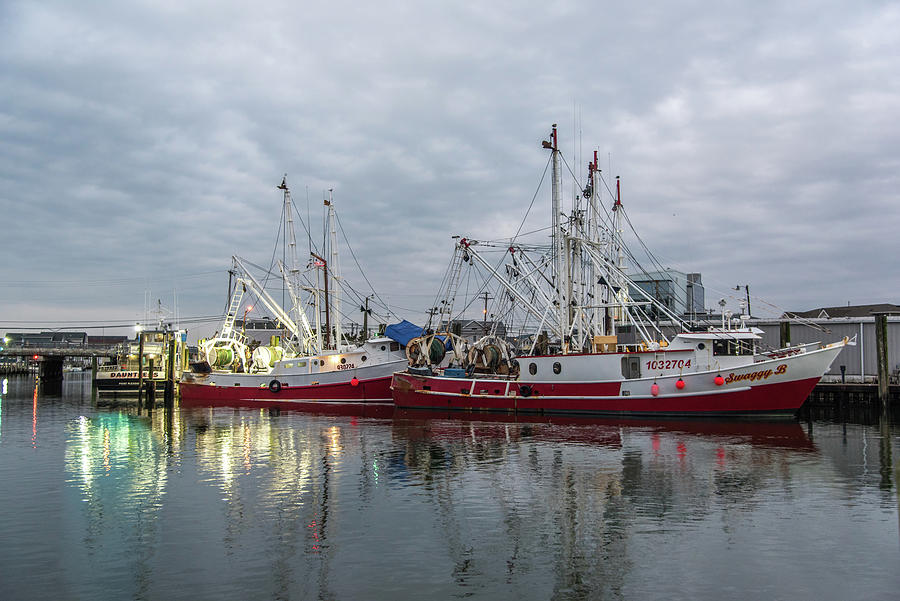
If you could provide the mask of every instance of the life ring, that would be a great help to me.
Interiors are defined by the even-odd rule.
[[[519,392],[521,396],[526,397],[527,397],[531,396],[532,392],[533,392],[531,386],[527,385],[521,385],[519,388]]]
[[[471,363],[466,367],[465,372],[466,376],[470,378],[474,376],[475,370],[475,363]]]
[[[276,379],[274,379],[269,383],[268,387],[271,392],[276,394],[280,392],[282,388],[282,384]]]

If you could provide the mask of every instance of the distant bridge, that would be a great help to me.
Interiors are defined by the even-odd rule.
[[[61,343],[54,345],[20,345],[4,346],[0,352],[0,360],[6,358],[19,360],[19,364],[30,360],[33,364],[37,362],[40,379],[46,382],[62,380],[63,375],[63,363],[66,358],[91,358],[95,368],[99,357],[115,358],[118,354],[127,349],[126,345],[119,344],[109,345],[77,345]],[[13,373],[21,371],[21,365],[14,365],[4,362],[0,364],[5,368],[0,371]]]
[[[114,357],[127,348],[123,344],[107,345],[61,345],[22,345],[4,346],[0,353],[0,357],[5,356],[10,357],[37,358],[96,357]]]

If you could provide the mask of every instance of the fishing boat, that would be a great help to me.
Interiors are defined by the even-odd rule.
[[[712,325],[689,321],[637,284],[625,258],[633,256],[625,245],[623,233],[625,214],[618,177],[613,187],[599,170],[596,152],[588,167],[588,179],[566,208],[561,201],[561,160],[556,125],[542,147],[550,151],[552,228],[550,244],[528,244],[516,238],[493,243],[455,236],[454,254],[445,281],[435,334],[408,341],[409,368],[393,375],[391,390],[397,407],[450,410],[559,413],[631,414],[645,416],[793,416],[845,345],[856,343],[848,338],[827,344],[818,343],[763,350],[761,330],[747,326],[743,313],[735,317],[723,310],[720,323]],[[495,285],[495,314],[526,331],[531,327],[530,345],[514,344],[494,330],[473,341],[462,338],[442,321],[452,311],[463,269],[479,268]],[[604,205],[600,189],[608,190],[610,208]],[[500,261],[485,257],[491,251],[502,254]],[[446,354],[438,335],[450,342]]]
[[[221,327],[212,338],[199,341],[201,360],[191,364],[191,370],[183,375],[179,386],[182,404],[271,406],[307,408],[318,403],[374,402],[391,403],[390,384],[392,373],[405,367],[407,358],[399,343],[388,336],[379,335],[366,339],[369,327],[363,326],[363,340],[354,342],[343,329],[340,290],[343,283],[339,268],[336,217],[333,196],[323,202],[326,208],[327,251],[310,248],[310,260],[302,270],[298,262],[293,222],[294,207],[287,184],[284,179],[278,189],[282,190],[284,204],[285,256],[290,255],[290,265],[276,261],[284,291],[291,301],[287,308],[275,300],[245,259],[233,255],[232,262],[229,304]],[[282,335],[272,335],[268,341],[251,340],[244,326],[255,304],[261,304],[273,314]],[[365,325],[370,311],[367,296],[363,310]],[[267,270],[266,279],[274,275]]]
[[[161,387],[170,376],[176,381],[182,377],[185,352],[185,339],[180,332],[172,332],[160,322],[156,328],[143,329],[134,340],[123,343],[113,363],[98,366],[93,378],[94,384],[101,393],[137,392],[142,381],[154,383]],[[170,355],[168,350],[172,344],[172,366],[170,375],[169,366]]]

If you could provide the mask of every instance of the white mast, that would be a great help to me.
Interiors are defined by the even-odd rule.
[[[316,318],[315,322],[317,347],[319,350],[323,349],[323,343],[321,317],[321,300],[319,284],[319,271],[317,264],[315,269],[316,279],[315,288],[311,289],[314,296],[315,312]]]
[[[287,224],[287,232],[289,236],[290,261],[289,266],[289,273],[294,274],[298,273],[298,267],[296,249],[296,242],[293,218],[293,206],[289,188],[286,184],[286,174],[281,184],[277,188],[283,190],[284,202],[284,211]]]
[[[616,176],[616,196],[613,208],[613,224],[614,230],[612,234],[612,242],[615,259],[615,269],[616,278],[610,282],[610,285],[619,288],[618,292],[612,291],[616,295],[617,299],[622,305],[620,312],[620,318],[624,320],[625,303],[628,301],[630,295],[627,283],[624,276],[626,267],[625,266],[623,247],[623,234],[621,209],[622,209],[620,189],[620,181],[619,176]]]
[[[597,152],[595,149],[592,163],[589,163],[589,184],[591,192],[588,205],[589,215],[588,238],[591,244],[598,244],[600,240],[600,225],[599,202],[600,190],[599,171],[597,167]],[[592,335],[605,335],[605,314],[607,309],[598,305],[607,302],[603,295],[603,287],[600,282],[601,273],[591,261],[591,287],[593,298],[591,303],[594,307],[592,313]]]
[[[545,142],[544,146],[550,148],[552,152],[552,234],[555,278],[554,285],[556,287],[558,308],[558,324],[561,337],[560,343],[564,352],[566,352],[565,336],[568,332],[569,310],[567,297],[568,285],[566,241],[562,229],[560,217],[561,213],[561,174],[557,132],[557,126],[553,123],[551,143]]]
[[[335,341],[335,350],[340,351],[342,340],[342,334],[340,317],[341,306],[340,283],[341,278],[338,251],[336,229],[336,219],[333,204],[333,189],[329,189],[329,199],[324,202],[328,207],[328,216],[330,227],[330,243],[331,253],[330,268],[334,283],[333,304],[334,310],[333,314]]]
[[[293,217],[293,207],[291,194],[286,182],[286,174],[282,182],[277,188],[283,191],[284,205],[284,212],[286,227],[286,233],[290,262],[288,266],[281,265],[282,275],[285,280],[292,302],[291,312],[296,321],[302,323],[306,331],[307,336],[306,343],[308,344],[312,337],[311,328],[299,294],[299,287],[295,284],[299,274],[297,254],[297,248]],[[316,353],[321,349],[321,343],[317,340]]]

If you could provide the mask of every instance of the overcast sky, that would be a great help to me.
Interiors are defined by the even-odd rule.
[[[0,199],[3,251],[0,332],[45,322],[126,323],[142,318],[148,299],[191,317],[222,312],[231,254],[269,264],[283,201],[276,187],[285,172],[299,208],[320,231],[323,192],[332,187],[344,230],[369,279],[399,315],[421,323],[450,258],[453,234],[495,238],[513,235],[536,190],[548,157],[540,145],[554,122],[560,125],[560,145],[581,178],[590,152],[599,150],[604,171],[621,176],[624,202],[640,235],[668,266],[702,274],[709,305],[737,285],[749,284],[757,312],[900,301],[897,260],[900,202],[900,5],[895,2],[668,2],[656,8],[587,2],[344,2],[16,2],[0,2]],[[542,193],[535,208],[549,223],[549,198]]]

